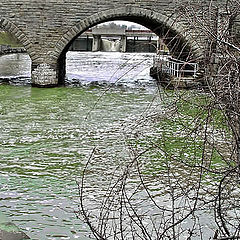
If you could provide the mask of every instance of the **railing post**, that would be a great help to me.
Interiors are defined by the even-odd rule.
[[[195,77],[196,76],[197,68],[197,64],[194,64],[194,72],[193,76]]]
[[[176,63],[176,77],[179,77],[179,63]]]

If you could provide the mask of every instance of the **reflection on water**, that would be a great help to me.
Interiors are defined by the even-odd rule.
[[[91,180],[86,184],[91,187],[98,182],[99,186],[104,185],[107,172],[119,164],[127,155],[123,133],[123,129],[128,128],[135,120],[139,118],[152,101],[154,89],[149,90],[136,88],[131,90],[126,88],[114,88],[103,94],[106,89],[96,87],[74,88],[38,89],[25,86],[15,87],[8,85],[0,85],[0,160],[1,210],[7,215],[33,239],[82,239],[87,230],[84,224],[77,220],[73,211],[78,206],[78,192],[75,181],[80,175],[89,154],[93,147],[97,146],[99,151],[98,164],[94,166],[90,174]],[[87,53],[70,53],[68,57],[67,74],[71,85],[89,85],[92,80],[96,83],[117,82],[121,75],[122,84],[133,86],[144,86],[153,85],[148,70],[152,55],[148,55],[146,65],[143,61],[147,55],[115,54]],[[1,73],[4,77],[15,75],[29,77],[30,59],[25,55],[9,55],[0,58]],[[93,192],[89,199],[98,197]],[[92,107],[97,103],[96,108]],[[152,105],[157,107],[157,103]]]

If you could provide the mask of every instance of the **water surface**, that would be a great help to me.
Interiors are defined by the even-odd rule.
[[[23,54],[8,55],[0,57],[0,67],[1,77],[10,79],[10,85],[0,84],[0,178],[1,190],[0,194],[1,204],[0,210],[8,216],[33,239],[82,239],[87,233],[86,227],[81,221],[77,219],[74,213],[78,205],[78,191],[76,181],[81,175],[82,170],[92,149],[97,146],[99,163],[94,165],[87,185],[92,188],[97,183],[103,186],[110,170],[121,164],[124,159],[128,160],[128,152],[125,145],[124,132],[130,130],[136,120],[142,117],[155,98],[152,108],[153,113],[159,105],[159,100],[156,100],[156,89],[154,81],[149,76],[149,70],[152,59],[152,54],[88,53],[78,53],[74,52],[68,54],[67,67],[67,88],[39,89],[30,87],[30,61],[28,56]],[[88,200],[98,198],[93,191]],[[16,87],[11,85],[21,85]]]

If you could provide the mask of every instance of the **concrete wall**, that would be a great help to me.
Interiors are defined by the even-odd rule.
[[[127,45],[126,52],[147,52],[156,53],[157,51],[157,41],[152,40],[151,42],[147,40],[136,40],[131,39],[127,40]]]
[[[92,49],[93,39],[91,38],[79,38],[75,40],[72,44],[69,49],[71,51],[92,51]]]

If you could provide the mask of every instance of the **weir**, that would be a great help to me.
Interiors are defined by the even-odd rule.
[[[121,48],[121,42],[120,40],[116,40],[102,39],[101,46],[101,50],[107,52],[120,52]]]

